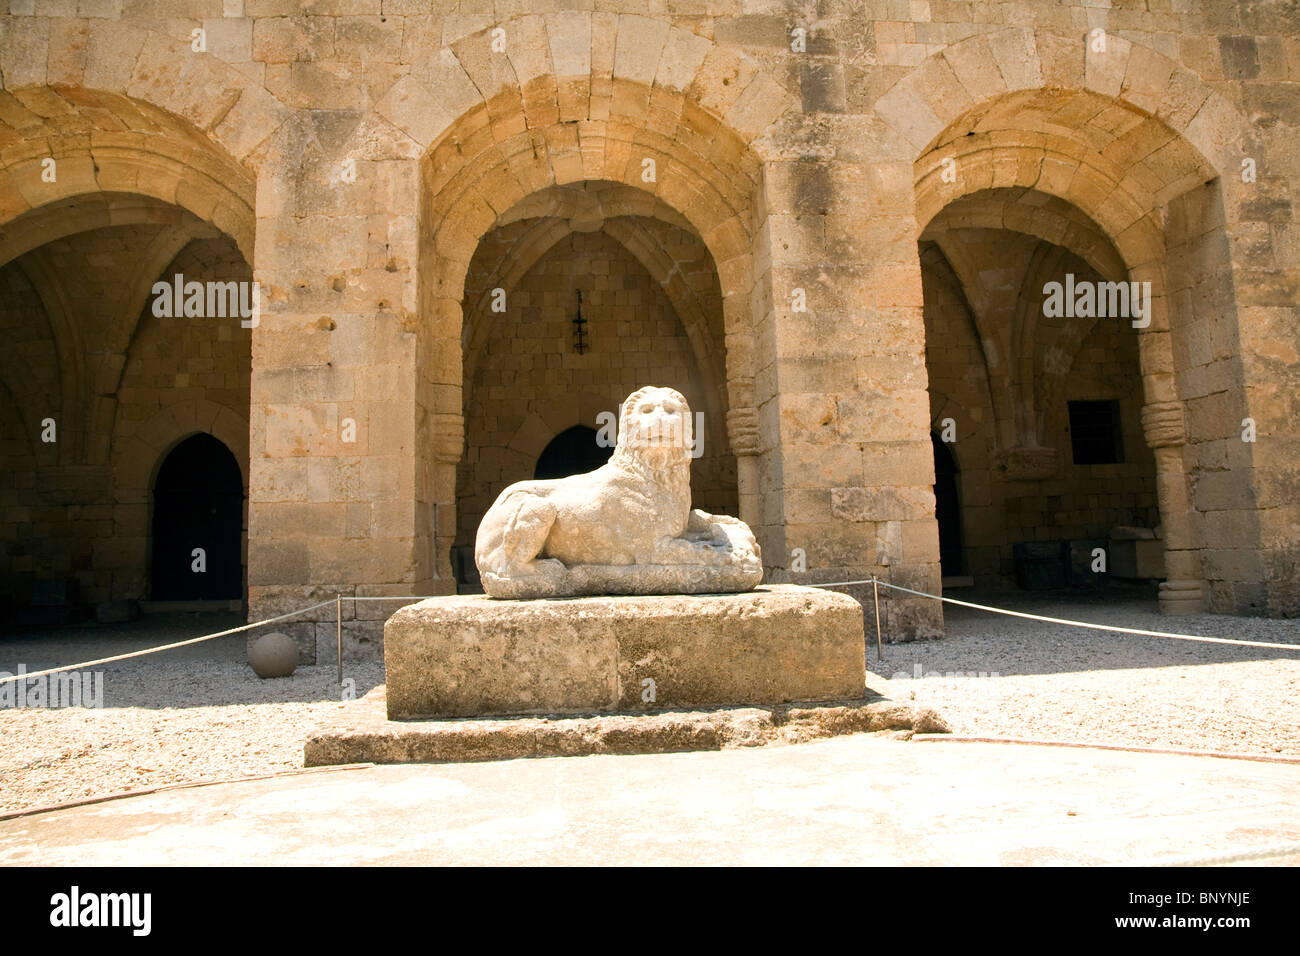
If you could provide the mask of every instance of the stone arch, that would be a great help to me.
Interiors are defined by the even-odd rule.
[[[473,33],[430,55],[427,67],[400,79],[375,107],[378,113],[413,139],[423,152],[420,168],[417,406],[432,458],[416,481],[430,507],[420,520],[438,533],[433,554],[443,555],[454,539],[454,519],[435,516],[438,506],[454,513],[455,466],[464,444],[462,320],[465,276],[480,238],[514,205],[549,187],[594,179],[621,183],[657,197],[687,220],[713,256],[722,290],[728,407],[727,428],[732,452],[749,460],[740,483],[757,489],[757,412],[755,407],[751,297],[755,282],[752,254],[757,234],[762,165],[753,140],[796,103],[791,95],[748,58],[717,47],[708,39],[648,17],[576,12],[520,17]],[[506,53],[492,53],[492,30],[505,30]],[[643,178],[644,160],[654,160],[655,176]],[[441,567],[428,569],[427,577],[450,576]]]
[[[1092,49],[1082,36],[1072,38],[1026,29],[1011,29],[966,40],[933,56],[879,99],[875,110],[914,161],[916,220],[923,230],[949,204],[992,190],[1034,191],[1068,203],[1096,225],[1098,236],[1077,227],[1057,234],[1093,246],[1089,262],[1105,275],[1120,266],[1130,280],[1151,283],[1151,317],[1139,340],[1146,406],[1142,416],[1147,440],[1156,453],[1161,513],[1165,521],[1168,577],[1161,594],[1162,607],[1170,612],[1199,610],[1205,597],[1198,540],[1187,517],[1192,503],[1188,475],[1195,462],[1186,447],[1185,405],[1174,355],[1187,349],[1188,332],[1171,323],[1171,296],[1183,287],[1185,277],[1173,280],[1166,265],[1172,242],[1166,209],[1203,189],[1212,191],[1195,200],[1216,207],[1218,221],[1225,221],[1224,193],[1235,191],[1234,177],[1219,174],[1237,168],[1250,127],[1231,104],[1188,71],[1154,51],[1112,35],[1105,53]],[[1098,239],[1111,243],[1119,261],[1098,262]],[[1024,214],[999,228],[1024,227]],[[1063,227],[1058,218],[1045,224],[1050,231]],[[1220,281],[1231,285],[1230,271]]]
[[[725,420],[718,412],[717,387],[701,360],[721,337],[720,297],[710,263],[708,273],[714,288],[706,302],[715,334],[703,348],[692,338],[664,284],[609,226],[625,221],[617,218],[599,229],[565,230],[565,236],[514,282],[498,285],[507,295],[507,309],[474,316],[467,305],[465,322],[475,324],[475,351],[467,352],[464,385],[465,447],[458,468],[456,548],[466,547],[488,506],[509,483],[528,478],[544,443],[573,424],[600,428],[597,413],[612,413],[631,390],[648,383],[678,387],[704,422],[695,431],[704,441],[692,466],[693,492],[698,507],[733,514],[736,508],[736,462],[726,449]],[[527,243],[529,220],[492,230],[475,256],[468,279],[467,302],[473,303],[485,286],[495,283],[501,263],[513,260],[512,243]],[[684,260],[708,259],[697,237],[656,221],[638,221]],[[575,290],[580,294],[590,348],[578,355],[573,347],[571,325],[578,301]],[[568,396],[582,389],[601,396],[582,411]],[[525,448],[519,441],[536,439]]]
[[[604,396],[594,392],[583,390],[571,396],[569,401],[542,407],[528,417],[508,440],[508,446],[535,460],[540,453],[561,433],[577,425],[594,426],[598,413],[608,410],[608,401]]]
[[[49,93],[75,104],[83,94],[94,97],[97,90],[132,101],[138,113],[123,125],[131,130],[150,123],[160,111],[174,116],[240,163],[248,165],[253,154],[290,114],[289,109],[258,80],[222,59],[220,49],[197,54],[186,39],[142,27],[128,19],[91,17],[85,22],[85,56],[67,56],[60,50],[61,36],[33,18],[15,18],[10,25],[8,50],[21,53],[0,58],[6,89],[37,88],[37,93],[22,96],[23,111],[43,116],[65,110]],[[194,146],[193,136],[186,136],[177,144]]]
[[[1124,261],[1104,231],[1076,207],[1056,196],[1023,187],[1003,187],[977,191],[953,200],[942,207],[944,222],[948,228],[979,228],[1020,232],[1070,250],[1086,261],[1102,276],[1113,281],[1122,278],[1127,269]],[[932,239],[942,245],[942,240],[934,228],[934,216],[930,216],[918,237],[923,241]]]
[[[494,268],[474,302],[469,306],[462,336],[465,380],[471,381],[486,340],[491,336],[497,315],[491,311],[492,290],[499,288],[509,289],[557,244],[574,232],[602,229],[631,253],[662,288],[682,323],[706,382],[709,417],[718,422],[726,421],[726,376],[721,328],[714,328],[700,288],[717,283],[716,268],[709,258],[684,266],[666,247],[663,240],[638,219],[647,218],[690,232],[689,222],[665,203],[646,193],[623,185],[600,184],[602,196],[588,203],[573,199],[572,190],[563,187],[537,193],[501,217],[501,225],[526,219],[534,222]]]
[[[8,261],[56,238],[104,226],[136,222],[167,222],[177,206],[232,237],[248,261],[252,261],[254,226],[254,177],[250,168],[201,127],[148,102],[108,91],[66,87],[4,90],[6,123],[18,138],[0,151],[0,221],[5,227],[0,243],[0,260]],[[55,182],[42,181],[43,160],[55,159]],[[161,212],[158,202],[174,209]]]
[[[551,440],[538,456],[533,475],[535,479],[563,478],[569,475],[589,472],[606,464],[612,455],[613,449],[612,445],[600,443],[598,430],[587,425],[574,425],[561,432]]]
[[[247,493],[238,459],[226,444],[207,432],[195,432],[173,445],[157,468],[152,489],[149,522],[149,554],[146,560],[150,597],[154,600],[200,599],[241,600],[245,594],[247,557],[245,529]],[[194,556],[201,553],[205,559],[204,575],[198,576],[186,573]]]
[[[201,320],[176,320],[155,317],[145,302],[130,298],[134,321],[120,333],[125,340],[120,368],[114,370],[111,406],[102,410],[107,455],[114,480],[116,568],[113,581],[114,593],[136,596],[148,593],[153,579],[155,490],[158,469],[178,444],[199,433],[215,437],[236,459],[245,510],[250,486],[249,372],[250,342],[238,329],[217,328]],[[214,232],[193,237],[181,226],[174,242],[150,243],[157,256],[145,255],[140,266],[158,270],[155,275],[142,274],[146,291],[154,280],[179,272],[194,279],[247,281],[251,270],[231,238]],[[167,262],[159,263],[161,257],[184,239],[184,246]],[[241,561],[247,566],[246,534],[241,540]],[[246,528],[248,511],[240,513],[241,527]]]
[[[204,399],[193,399],[170,406],[149,419],[133,434],[115,445],[113,458],[120,502],[145,502],[157,476],[157,471],[172,449],[182,441],[195,434],[206,433],[222,441],[239,462],[245,496],[249,487],[249,432],[247,419],[241,418],[226,407]]]
[[[270,110],[259,114],[263,126],[279,116],[243,76],[205,55],[191,59],[213,62],[207,66],[179,57],[154,59],[158,51],[178,44],[159,41],[146,55],[141,39],[133,54],[124,49],[102,51],[105,58],[136,56],[151,64],[150,81],[127,70],[122,79],[99,88],[84,87],[85,78],[51,80],[51,85],[16,85],[0,92],[3,137],[0,149],[0,264],[18,261],[39,295],[52,330],[62,381],[60,399],[65,414],[74,414],[86,424],[58,447],[60,467],[103,466],[108,461],[117,405],[115,397],[141,312],[157,275],[192,239],[228,235],[246,261],[252,262],[255,186],[246,135],[220,127],[241,102],[260,102]],[[135,227],[152,232],[129,271],[102,305],[108,314],[92,349],[70,306],[68,285],[47,246],[98,230]],[[192,88],[181,101],[164,81],[173,72],[178,83],[200,82],[224,104],[219,118]],[[53,182],[43,179],[46,159],[54,159]],[[87,348],[102,358],[88,363]],[[128,29],[118,39],[128,39],[136,33]]]
[[[996,104],[1018,94],[1034,95],[1046,90],[1093,94],[1103,102],[1116,104],[1167,129],[1171,135],[1164,141],[1181,154],[1192,156],[1209,172],[1237,167],[1241,144],[1224,135],[1223,130],[1247,130],[1248,124],[1233,104],[1184,67],[1152,49],[1111,34],[1105,53],[1090,49],[1084,36],[1064,36],[1045,30],[1018,27],[969,38],[931,56],[878,99],[874,111],[915,157],[925,155],[955,124],[973,110]],[[1097,118],[1086,112],[1066,116],[1062,132],[1070,131],[1080,120]],[[1057,141],[1053,134],[1045,133],[1044,149]]]
[[[1025,187],[997,187],[970,193],[944,206],[921,230],[920,241],[933,243],[960,281],[963,296],[970,296],[971,314],[981,340],[986,367],[994,377],[1017,380],[1021,409],[1038,408],[1035,417],[1019,419],[1008,404],[1012,392],[1000,388],[993,393],[999,419],[1008,429],[1014,421],[1017,427],[1000,435],[1003,445],[1011,449],[1019,439],[1033,441],[1043,438],[1047,409],[1060,391],[1069,368],[1057,370],[1060,374],[1045,376],[1034,366],[1035,322],[1029,311],[1030,291],[1058,272],[1066,256],[1076,256],[1106,281],[1122,281],[1129,267],[1101,228],[1076,207],[1055,196]],[[983,288],[977,277],[981,266],[969,260],[965,245],[954,240],[954,231],[971,229],[1018,232],[1049,244],[1039,248],[1024,276],[1021,300],[1017,304],[1010,332],[1014,353],[1020,356],[1023,367],[1014,370],[1003,367],[1004,357],[990,344],[998,339],[998,330],[987,316],[988,303],[981,300]],[[1073,355],[1099,320],[1076,318],[1062,331],[1053,348]]]
[[[762,170],[752,141],[796,103],[789,93],[748,57],[717,47],[705,38],[649,17],[575,12],[516,18],[459,39],[430,59],[428,68],[400,79],[375,108],[426,151],[422,169],[421,245],[422,301],[426,319],[460,325],[449,305],[461,298],[464,271],[479,237],[510,208],[546,186],[589,180],[619,181],[658,198],[685,217],[713,254],[732,313],[739,317],[753,283],[748,257],[755,229],[753,198]],[[641,179],[643,157],[657,160],[657,181],[648,184]],[[505,30],[506,53],[491,53],[492,30]],[[438,276],[431,282],[424,265],[439,259]]]

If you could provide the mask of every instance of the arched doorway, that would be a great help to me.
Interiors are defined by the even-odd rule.
[[[241,473],[235,457],[223,443],[209,434],[199,433],[184,440],[171,450],[159,470],[153,490],[153,535],[151,591],[152,600],[233,600],[242,598],[243,586],[241,547],[243,490]]]
[[[595,429],[581,425],[576,425],[560,433],[548,444],[539,457],[534,470],[534,479],[560,478],[592,471],[606,463],[612,454],[614,448],[598,444],[598,434]]]
[[[484,514],[505,488],[516,481],[572,475],[600,467],[612,451],[597,444],[597,430],[631,392],[649,383],[679,390],[702,420],[696,431],[704,436],[692,465],[691,486],[694,505],[715,513],[735,514],[738,506],[737,465],[726,436],[726,402],[723,394],[724,310],[717,268],[705,243],[677,211],[628,185],[605,181],[586,181],[538,191],[506,214],[480,240],[465,274],[462,410],[466,438],[457,471],[456,536],[450,547],[460,585],[469,581],[473,542]],[[579,316],[584,327],[582,349],[574,338]]]
[[[758,433],[752,353],[748,348],[728,351],[727,342],[745,343],[752,323],[754,204],[763,164],[748,143],[768,121],[742,135],[702,107],[653,128],[654,141],[666,145],[656,162],[672,164],[673,174],[649,186],[638,151],[651,117],[635,100],[643,89],[648,104],[653,84],[627,76],[629,98],[592,99],[578,149],[569,120],[528,123],[529,150],[474,133],[504,121],[494,107],[511,88],[492,78],[493,93],[427,139],[421,163],[423,221],[437,224],[419,236],[421,329],[415,381],[433,398],[416,437],[433,455],[417,507],[445,514],[454,496],[456,513],[421,525],[434,541],[435,566],[429,567],[431,588],[455,574],[455,555],[468,548],[483,514],[506,484],[530,476],[539,452],[557,430],[614,410],[630,392],[648,383],[675,387],[705,419],[699,457],[692,463],[692,490],[699,506],[758,520]],[[491,202],[479,203],[481,184],[499,179]],[[777,85],[765,105],[777,114],[785,108]],[[589,340],[575,339],[579,307]],[[456,359],[461,359],[461,388],[451,388]],[[709,78],[687,88],[693,98]],[[739,486],[751,489],[741,507]]]
[[[938,526],[941,571],[944,578],[957,576],[964,573],[963,549],[957,468],[956,460],[945,442],[932,432],[935,479],[934,489],[936,519]]]
[[[1137,331],[1129,317],[1089,308],[1063,313],[1048,307],[1052,285],[1091,290],[1117,286],[1127,276],[1124,264],[1095,223],[1063,200],[1026,191],[1003,189],[978,191],[948,204],[929,221],[920,242],[931,422],[945,422],[955,446],[934,442],[936,512],[943,574],[969,576],[978,586],[1005,586],[1024,580],[1017,546],[1032,544],[1060,555],[1105,544],[1115,527],[1158,528],[1156,464],[1142,432],[1143,384]],[[1023,222],[1028,208],[1040,223],[1073,222],[1075,241],[1092,259],[1033,234],[998,224]],[[945,521],[944,508],[957,509],[960,494],[960,513]],[[960,450],[962,469],[957,470],[949,453]],[[1087,228],[1092,245],[1077,239]]]

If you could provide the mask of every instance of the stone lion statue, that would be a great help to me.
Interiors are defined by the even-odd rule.
[[[530,598],[601,594],[711,593],[752,590],[762,579],[761,552],[749,527],[735,517],[712,515],[691,507],[690,474],[693,416],[683,395],[670,388],[649,386],[634,391],[620,406],[617,441],[610,461],[592,472],[558,479],[522,481],[505,488],[483,519],[476,535],[475,558],[486,594],[496,598]]]

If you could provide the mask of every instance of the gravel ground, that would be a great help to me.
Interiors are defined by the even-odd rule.
[[[301,768],[304,739],[331,714],[343,706],[334,664],[300,667],[291,678],[263,681],[245,664],[244,635],[240,634],[148,657],[101,666],[103,709],[0,708],[0,812],[198,779],[224,779]],[[29,671],[103,657],[217,631],[242,623],[237,615],[191,614],[145,619],[114,628],[76,629],[0,640],[0,669],[14,674],[20,661]],[[354,679],[357,698],[383,680],[381,662],[345,662],[345,677]]]
[[[941,641],[885,646],[883,663],[870,647],[867,667],[886,679],[877,686],[890,697],[935,707],[956,734],[1016,737],[1300,757],[1300,651],[1254,649],[1090,630],[1026,620],[946,604],[947,637]],[[1123,592],[1046,599],[1019,592],[993,594],[951,590],[950,597],[1026,612],[1133,628],[1300,646],[1300,621],[1206,615],[1167,617],[1159,614],[1155,600]]]
[[[886,647],[883,663],[869,652],[870,684],[893,698],[935,707],[957,733],[1300,756],[1300,652],[1258,650],[1075,629],[948,606],[945,640]],[[185,781],[263,774],[302,767],[302,744],[310,732],[343,705],[332,664],[300,668],[292,678],[262,682],[245,664],[243,634],[159,655],[103,666],[103,709],[0,708],[0,812]],[[1162,618],[1150,598],[1122,594],[1064,600],[1018,593],[973,595],[961,590],[952,596],[1048,615],[1158,630],[1300,645],[1300,621],[1209,616]],[[0,640],[0,670],[14,672],[20,661],[30,670],[82,661],[215,631],[238,623],[236,616],[205,614],[151,618],[114,628],[76,629]],[[384,679],[381,662],[347,663],[358,698]],[[950,677],[956,671],[991,676]]]

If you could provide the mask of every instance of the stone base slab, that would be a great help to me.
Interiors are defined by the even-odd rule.
[[[866,688],[862,608],[851,596],[783,583],[732,594],[599,597],[513,601],[470,595],[439,597],[399,609],[384,625],[388,717],[395,719],[497,715],[625,712],[860,698]]]
[[[305,767],[368,763],[431,763],[600,754],[636,754],[713,750],[792,743],[857,732],[948,733],[948,727],[934,711],[903,705],[872,695],[854,700],[653,713],[406,721],[386,719],[385,689],[382,685],[346,707],[330,724],[319,729],[304,745]]]

